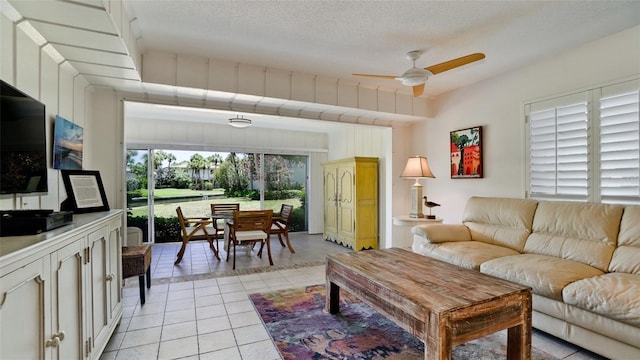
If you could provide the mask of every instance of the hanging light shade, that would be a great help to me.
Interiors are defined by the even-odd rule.
[[[246,119],[241,115],[229,119],[229,125],[236,128],[245,128],[251,126],[252,122],[250,119]]]

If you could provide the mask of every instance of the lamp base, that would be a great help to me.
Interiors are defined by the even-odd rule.
[[[423,218],[424,216],[422,209],[422,201],[421,203],[422,198],[423,188],[416,178],[416,182],[412,185],[411,192],[411,211],[409,215],[410,218]]]
[[[435,220],[436,218],[436,216],[434,215],[427,215],[424,217],[428,219]]]

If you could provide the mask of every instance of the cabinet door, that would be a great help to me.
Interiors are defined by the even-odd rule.
[[[355,168],[353,164],[349,165],[343,165],[338,168],[338,197],[339,201],[338,210],[338,232],[339,242],[352,247],[354,246],[355,232],[355,199]]]
[[[337,221],[338,217],[337,196],[338,196],[337,189],[337,168],[333,166],[325,166],[324,171],[324,239],[337,240],[338,226]]]
[[[49,359],[51,355],[51,344],[46,341],[51,339],[50,294],[50,257],[46,256],[28,264],[0,278],[0,359]]]
[[[121,309],[122,305],[121,291],[122,285],[121,257],[122,229],[120,220],[118,220],[111,222],[108,229],[108,241],[107,245],[108,249],[107,255],[108,275],[107,280],[108,302],[108,310],[109,308],[108,319],[110,323],[111,323]]]
[[[110,334],[108,330],[109,318],[109,308],[108,304],[110,277],[108,265],[108,239],[107,228],[103,227],[93,232],[88,234],[88,245],[89,257],[87,267],[88,292],[86,297],[87,301],[89,338],[90,343],[89,352],[93,349],[96,343],[101,344],[108,340]]]
[[[83,326],[84,322],[83,285],[85,280],[83,271],[85,259],[84,248],[84,237],[81,237],[51,255],[52,293],[52,329],[54,334],[65,334],[63,339],[53,350],[53,359],[83,359],[86,355],[84,345],[86,337]]]

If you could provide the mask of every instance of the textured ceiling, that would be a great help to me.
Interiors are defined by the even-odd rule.
[[[329,1],[277,1],[125,0],[128,11],[134,18],[142,51],[155,50],[198,55],[319,75],[348,78],[352,72],[398,75],[411,66],[404,53],[417,49],[425,52],[416,65],[424,67],[476,52],[483,52],[488,56],[485,60],[437,75],[428,81],[425,94],[433,96],[503,73],[559,52],[640,24],[640,1]],[[386,87],[400,86],[396,80],[358,80]]]

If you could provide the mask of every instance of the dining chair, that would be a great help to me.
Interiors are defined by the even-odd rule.
[[[224,227],[226,220],[232,219],[234,211],[239,211],[240,203],[231,203],[219,204],[211,203],[212,224],[215,231],[215,237],[218,238],[218,233],[224,233]],[[228,238],[228,233],[224,235]],[[226,240],[225,242],[225,248],[226,246]]]
[[[286,245],[290,252],[291,253],[296,253],[292,246],[289,239],[289,223],[293,207],[292,205],[282,204],[280,212],[275,217],[274,215],[272,219],[271,234],[277,234],[280,244],[284,247],[285,245],[283,241],[282,236],[284,235],[286,241]]]
[[[268,210],[258,210],[234,211],[233,222],[229,222],[229,241],[227,245],[227,263],[229,260],[229,256],[231,252],[231,246],[233,246],[233,268],[235,271],[236,261],[236,246],[241,245],[254,245],[260,242],[260,248],[257,255],[262,259],[262,252],[266,243],[269,262],[272,267],[273,263],[270,246],[270,233],[272,221],[273,210]]]
[[[177,207],[176,210],[181,229],[182,239],[182,245],[177,255],[177,259],[174,263],[175,266],[180,263],[183,257],[188,241],[193,240],[207,240],[216,258],[220,260],[218,249],[218,242],[217,238],[215,239],[216,243],[214,247],[213,240],[213,235],[216,231],[212,226],[212,220],[207,217],[184,217],[181,207]]]

